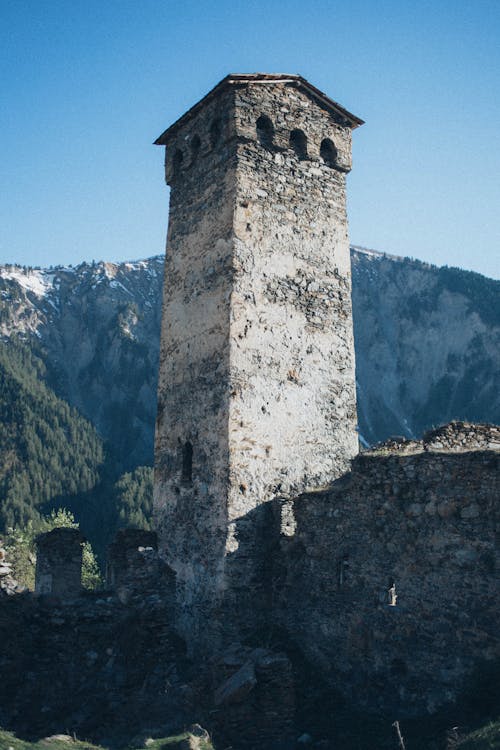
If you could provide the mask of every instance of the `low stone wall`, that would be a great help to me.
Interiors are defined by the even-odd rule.
[[[39,597],[29,593],[7,598],[0,607],[0,726],[34,739],[63,731],[102,741],[128,740],[147,727],[160,727],[167,734],[189,720],[190,707],[182,690],[183,644],[174,633],[168,608],[159,596],[150,595],[127,605],[122,604],[111,591],[94,593],[83,593],[73,601],[49,596]]]
[[[108,549],[106,576],[108,586],[114,589],[119,599],[124,603],[137,596],[142,597],[146,594],[158,594],[170,610],[171,618],[174,622],[173,614],[175,607],[175,574],[159,556],[158,551],[157,534],[152,531],[137,529],[122,529],[117,532],[115,539]]]
[[[478,450],[500,450],[500,427],[486,424],[474,424],[455,421],[425,433],[423,442],[426,451],[437,451],[456,452]]]
[[[457,697],[470,675],[486,661],[500,659],[500,619],[498,529],[500,510],[500,453],[474,449],[459,454],[427,451],[407,455],[403,446],[396,452],[381,451],[361,455],[353,462],[352,471],[325,492],[305,495],[292,502],[281,503],[276,510],[281,527],[279,550],[275,557],[273,588],[275,620],[330,684],[352,699],[356,705],[379,711],[397,711],[400,716],[434,710]],[[451,440],[455,430],[444,430],[439,436],[442,445]],[[423,442],[436,447],[437,433]],[[481,435],[492,443],[492,431],[483,430]]]
[[[155,533],[132,529],[120,531],[110,549],[109,560],[113,581],[107,590],[95,592],[84,591],[81,586],[82,536],[77,529],[58,528],[37,537],[36,591],[6,597],[0,608],[0,726],[35,737],[68,730],[103,741],[117,741],[121,731],[127,740],[147,726],[176,730],[188,714],[189,702],[181,685],[186,673],[183,643],[174,631],[175,575],[158,557]]]

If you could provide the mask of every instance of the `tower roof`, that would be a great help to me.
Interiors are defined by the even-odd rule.
[[[223,90],[231,86],[240,86],[250,83],[265,85],[276,83],[286,83],[306,92],[324,108],[342,117],[352,129],[364,124],[364,121],[351,113],[318,89],[301,76],[296,74],[277,74],[256,73],[252,74],[229,74],[223,79],[207,94],[166,130],[165,130],[153,144],[158,145],[166,145],[170,137],[203,106],[210,100]]]

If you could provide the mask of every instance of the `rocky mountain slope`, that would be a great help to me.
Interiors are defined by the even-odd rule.
[[[90,421],[105,440],[123,472],[151,462],[156,404],[156,386],[161,312],[162,258],[154,258],[136,263],[108,264],[82,264],[75,268],[53,268],[46,270],[5,266],[0,269],[0,337],[20,337],[30,344],[47,368],[46,380],[58,396],[77,408]]]
[[[359,248],[352,248],[353,298],[357,368],[359,426],[362,439],[370,445],[391,435],[419,436],[426,428],[457,418],[475,421],[500,422],[500,282],[461,269],[443,268]],[[74,268],[31,269],[14,266],[0,267],[0,335],[4,337],[22,336],[42,358],[47,368],[46,380],[58,396],[66,400],[90,420],[109,445],[122,471],[151,462],[156,401],[156,387],[163,265],[162,257],[128,263],[84,263]]]
[[[354,318],[358,392],[358,415],[361,433],[367,442],[372,443],[396,434],[418,438],[427,428],[456,419],[500,423],[500,282],[463,270],[445,267],[439,268],[416,261],[355,249],[352,253]]]

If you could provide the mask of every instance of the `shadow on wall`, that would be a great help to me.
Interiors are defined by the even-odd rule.
[[[440,448],[409,454],[362,454],[354,461],[352,471],[333,484],[329,491],[301,496],[294,500],[275,500],[260,506],[237,522],[235,537],[239,546],[226,560],[226,578],[228,585],[223,617],[248,645],[270,646],[273,632],[283,633],[290,649],[297,648],[323,679],[360,707],[377,712],[397,711],[399,716],[432,713],[457,698],[470,674],[485,660],[492,662],[500,657],[498,574],[499,560],[495,534],[500,518],[500,454],[495,451],[445,452]]]

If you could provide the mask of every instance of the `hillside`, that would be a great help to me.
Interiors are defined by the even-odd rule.
[[[0,408],[2,415],[0,426],[0,490],[2,498],[0,509],[0,524],[3,528],[15,525],[23,525],[45,507],[61,498],[82,495],[93,490],[100,480],[100,471],[104,461],[102,441],[90,423],[64,401],[57,397],[43,381],[45,368],[28,347],[16,345],[12,342],[0,342]]]
[[[24,528],[29,521],[38,527],[40,518],[61,507],[72,511],[102,557],[106,546],[117,527],[131,525],[148,526],[151,515],[152,473],[151,467],[137,467],[131,472],[119,476],[120,464],[107,449],[93,425],[65,401],[57,396],[47,383],[48,375],[44,363],[36,353],[37,343],[6,339],[0,342],[0,496],[0,532],[12,527]]]
[[[162,257],[125,263],[84,263],[74,268],[33,269],[16,266],[0,266],[0,375],[3,421],[2,436],[0,529],[14,522],[23,523],[41,508],[63,505],[73,511],[100,552],[116,525],[146,524],[151,512],[152,459],[161,312]],[[360,437],[368,445],[395,434],[419,437],[426,428],[454,419],[500,423],[500,282],[461,269],[437,268],[420,262],[352,248],[353,296]]]
[[[46,366],[45,380],[58,395],[80,411],[94,425],[101,436],[108,442],[121,471],[130,470],[141,464],[151,463],[153,444],[153,426],[156,414],[156,390],[163,263],[158,257],[146,261],[118,264],[82,264],[75,268],[57,268],[42,270],[5,266],[0,269],[0,336],[7,338],[20,337],[31,345],[35,344]]]

